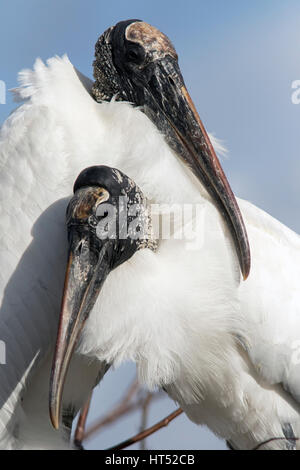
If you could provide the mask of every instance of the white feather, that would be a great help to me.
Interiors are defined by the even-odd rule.
[[[282,425],[290,423],[296,435],[300,436],[299,393],[299,366],[292,360],[291,345],[300,329],[300,241],[299,237],[267,214],[246,202],[239,201],[250,239],[252,254],[252,272],[247,282],[241,281],[234,248],[224,223],[205,190],[175,156],[155,127],[142,112],[125,103],[116,102],[97,104],[89,94],[90,82],[77,72],[66,57],[50,59],[46,65],[37,59],[34,69],[20,72],[21,87],[14,90],[17,100],[26,100],[7,120],[0,132],[0,205],[1,262],[0,285],[2,296],[0,319],[0,338],[7,344],[7,365],[0,368],[0,444],[2,448],[55,448],[65,446],[62,436],[51,430],[47,414],[47,397],[50,362],[59,311],[65,264],[66,248],[64,213],[74,180],[82,168],[95,164],[106,164],[118,168],[135,180],[150,200],[156,203],[193,203],[199,205],[201,214],[197,229],[202,242],[198,251],[191,250],[188,242],[178,240],[160,241],[158,253],[142,250],[128,262],[110,274],[82,335],[79,352],[70,372],[64,401],[79,409],[96,378],[104,373],[102,361],[112,362],[116,366],[127,360],[136,361],[141,381],[150,387],[164,386],[193,421],[207,425],[216,433],[232,442],[235,447],[248,449],[271,437],[283,436]],[[286,441],[273,441],[264,448],[285,448]],[[216,140],[216,150],[222,151]]]

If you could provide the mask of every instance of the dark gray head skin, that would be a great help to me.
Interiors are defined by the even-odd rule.
[[[86,169],[80,173],[74,185],[74,195],[67,208],[66,218],[68,233],[69,252],[65,280],[59,326],[50,382],[50,416],[54,427],[59,428],[60,405],[64,382],[71,356],[81,331],[88,316],[93,307],[107,276],[110,272],[133,256],[135,252],[143,248],[156,249],[156,243],[151,236],[151,224],[146,200],[143,194],[136,184],[119,170],[103,166],[95,166]],[[111,220],[111,228],[108,232],[104,230]]]
[[[143,111],[164,135],[169,145],[190,168],[207,190],[223,216],[232,235],[236,248],[244,280],[248,277],[250,270],[250,250],[246,231],[240,211],[234,196],[204,127],[186,88],[178,63],[178,58],[176,52],[169,39],[157,29],[139,20],[127,20],[119,23],[115,26],[110,28],[98,39],[95,49],[93,97],[99,102],[110,99],[115,95],[117,100],[127,101],[136,106],[140,106]]]

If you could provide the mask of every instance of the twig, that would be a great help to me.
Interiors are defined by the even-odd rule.
[[[124,441],[117,445],[106,450],[114,451],[123,449],[132,445],[137,442],[138,442],[154,433],[163,427],[168,426],[168,424],[183,412],[184,411],[180,408],[175,411],[162,420],[146,430],[143,431],[125,441]]]
[[[132,411],[142,404],[140,402],[136,403],[130,403],[130,401],[136,393],[139,387],[137,380],[135,379],[133,383],[130,386],[126,394],[120,404],[116,407],[109,413],[103,418],[102,418],[95,423],[91,425],[89,429],[84,433],[83,439],[87,439],[93,434],[98,431],[105,426],[111,424],[120,417]]]
[[[282,440],[295,441],[295,442],[299,440],[299,438],[293,437],[287,437],[289,438],[283,437],[275,437],[271,438],[258,444],[258,445],[251,450],[255,451],[261,449],[259,448],[273,441],[280,440]]]
[[[92,396],[92,392],[91,392],[87,401],[84,406],[81,410],[79,418],[77,424],[74,439],[74,445],[79,449],[83,450],[83,446],[82,443],[84,438],[85,428],[87,417],[89,410]]]
[[[153,397],[153,393],[149,392],[148,392],[143,402],[142,407],[142,412],[141,421],[140,432],[142,432],[146,429],[147,425],[147,421],[149,408],[150,403]],[[146,448],[146,439],[142,439],[140,442],[140,450],[145,450]]]
[[[89,428],[84,435],[84,439],[87,439],[91,437],[91,435],[99,431],[104,427],[114,423],[118,419],[127,415],[141,408],[144,400],[140,399],[132,403],[125,405],[126,406],[119,405],[117,409],[113,409],[110,413],[102,418]],[[161,397],[161,393],[159,392],[154,394],[153,399],[155,400]]]

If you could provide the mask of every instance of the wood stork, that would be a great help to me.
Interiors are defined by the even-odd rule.
[[[295,438],[300,435],[300,389],[298,356],[300,316],[299,308],[300,242],[298,235],[246,201],[238,200],[243,218],[208,137],[186,89],[178,66],[176,53],[168,38],[153,27],[138,20],[129,20],[107,30],[97,41],[93,84],[76,70],[66,57],[50,59],[46,65],[37,59],[34,69],[20,72],[21,87],[15,91],[17,98],[26,102],[8,118],[1,130],[1,275],[0,339],[6,342],[7,364],[0,369],[0,442],[2,448],[64,448],[72,419],[94,385],[101,379],[109,364],[116,366],[126,360],[135,360],[141,382],[150,388],[163,387],[195,423],[205,424],[237,449],[250,449],[274,437],[262,449],[288,449],[298,447]],[[157,252],[147,249],[140,251],[109,275],[81,333],[80,341],[70,363],[61,404],[63,426],[59,432],[52,429],[48,415],[48,387],[68,247],[64,227],[64,215],[74,179],[83,168],[101,163],[119,169],[131,177],[152,203],[192,203],[200,206],[201,214],[197,228],[203,241],[197,251],[189,250],[185,240],[159,240]],[[50,407],[53,424],[57,427],[63,375],[58,367],[66,368],[68,362],[57,348],[58,365],[53,368]],[[59,336],[58,344],[70,351],[70,346]],[[250,257],[247,234],[251,245],[252,267],[249,279]]]
[[[135,252],[145,247],[155,252],[157,244],[152,233],[150,216],[147,202],[143,194],[136,184],[119,170],[103,166],[88,167],[78,177],[74,186],[74,196],[69,203],[67,211],[67,219],[69,246],[69,256],[66,272],[64,293],[62,303],[62,307],[51,377],[50,396],[50,413],[52,422],[55,428],[59,428],[60,406],[63,386],[67,373],[67,369],[78,338],[108,275],[111,271],[132,257]],[[111,365],[106,361],[107,368]],[[131,211],[135,208],[134,215]]]

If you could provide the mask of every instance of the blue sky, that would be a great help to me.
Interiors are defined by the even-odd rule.
[[[7,88],[15,88],[17,73],[20,69],[31,67],[37,56],[45,60],[53,55],[67,53],[76,67],[91,78],[94,46],[98,36],[110,26],[123,19],[138,18],[155,25],[171,38],[179,55],[182,72],[200,115],[208,130],[223,140],[229,151],[228,157],[223,160],[223,165],[233,188],[238,195],[253,202],[295,230],[300,233],[300,184],[299,133],[300,107],[291,103],[292,82],[300,78],[300,1],[296,0],[191,0],[184,1],[170,0],[145,2],[133,0],[124,1],[80,0],[1,0],[0,57],[0,79],[6,83]],[[181,418],[149,440],[150,448],[222,448],[223,444],[206,431],[188,423],[185,417]],[[91,420],[116,402],[119,395],[134,373],[133,366],[123,366],[121,370],[109,374],[98,391],[91,413]],[[119,423],[117,427],[109,429],[88,445],[93,448],[108,446],[136,432],[139,426],[138,415]],[[158,419],[173,409],[174,405],[166,398],[152,407],[150,420]],[[0,104],[0,124],[15,106],[8,95],[6,104]]]

